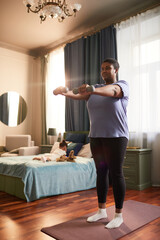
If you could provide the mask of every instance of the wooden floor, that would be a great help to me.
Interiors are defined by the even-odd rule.
[[[28,203],[15,197],[14,197],[0,191],[0,240],[51,240],[53,239],[40,231],[42,227],[50,226],[64,222],[84,215],[93,212],[97,210],[97,203],[96,192],[95,188],[90,190],[84,191],[62,195],[52,197],[43,199]],[[127,240],[156,240],[160,239],[160,218],[152,222],[120,239]],[[160,188],[156,187],[147,189],[142,191],[131,190],[127,190],[125,200],[130,199],[155,205],[160,206]],[[114,204],[112,190],[110,187],[108,195],[107,207]],[[80,240],[79,238],[74,240]]]

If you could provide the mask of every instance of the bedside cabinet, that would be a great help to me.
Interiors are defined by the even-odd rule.
[[[51,150],[53,145],[40,145],[41,153],[41,154],[46,153],[50,153]]]
[[[1,154],[5,153],[5,147],[4,146],[0,146],[0,156],[1,158]]]
[[[125,178],[126,184],[126,188],[130,189],[141,190],[142,190],[151,186],[151,149],[127,149],[124,161],[123,170]]]

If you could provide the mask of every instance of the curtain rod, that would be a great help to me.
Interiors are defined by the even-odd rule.
[[[143,13],[147,11],[155,8],[159,6],[160,6],[160,3],[158,3],[154,5],[144,9],[138,12],[137,13],[124,18],[121,18],[121,19],[117,21],[104,26],[105,27],[99,27],[99,30],[98,28],[94,30],[88,31],[82,34],[76,36],[70,39],[65,41],[62,43],[61,43],[54,47],[52,47],[49,49],[47,50],[46,48],[46,53],[45,49],[41,56],[44,55],[44,53],[45,51],[45,55],[46,54],[48,54],[53,51],[59,48],[64,46],[65,48],[66,44],[71,43],[83,37],[86,38],[89,36],[90,36],[96,33],[101,31],[103,29],[111,25],[115,25],[121,23],[123,21],[125,21],[130,18],[134,16],[138,16],[136,15]]]
[[[138,15],[148,11],[149,10],[153,9],[159,6],[160,6],[160,3],[158,3],[156,4],[151,7],[146,8],[142,10],[135,14],[131,15],[128,17],[123,18],[121,19],[117,22],[113,23],[113,25],[115,25],[127,20],[130,19],[130,18]]]

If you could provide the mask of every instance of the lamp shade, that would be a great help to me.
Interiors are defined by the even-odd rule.
[[[48,135],[51,136],[56,136],[57,134],[56,129],[54,128],[49,128],[48,131]]]

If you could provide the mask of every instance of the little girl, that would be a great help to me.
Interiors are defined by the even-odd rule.
[[[44,162],[49,161],[56,161],[56,159],[62,156],[65,156],[66,154],[67,148],[67,144],[65,140],[63,140],[63,141],[59,143],[59,148],[55,149],[53,153],[47,153],[40,157],[34,157],[33,160],[40,160]]]

